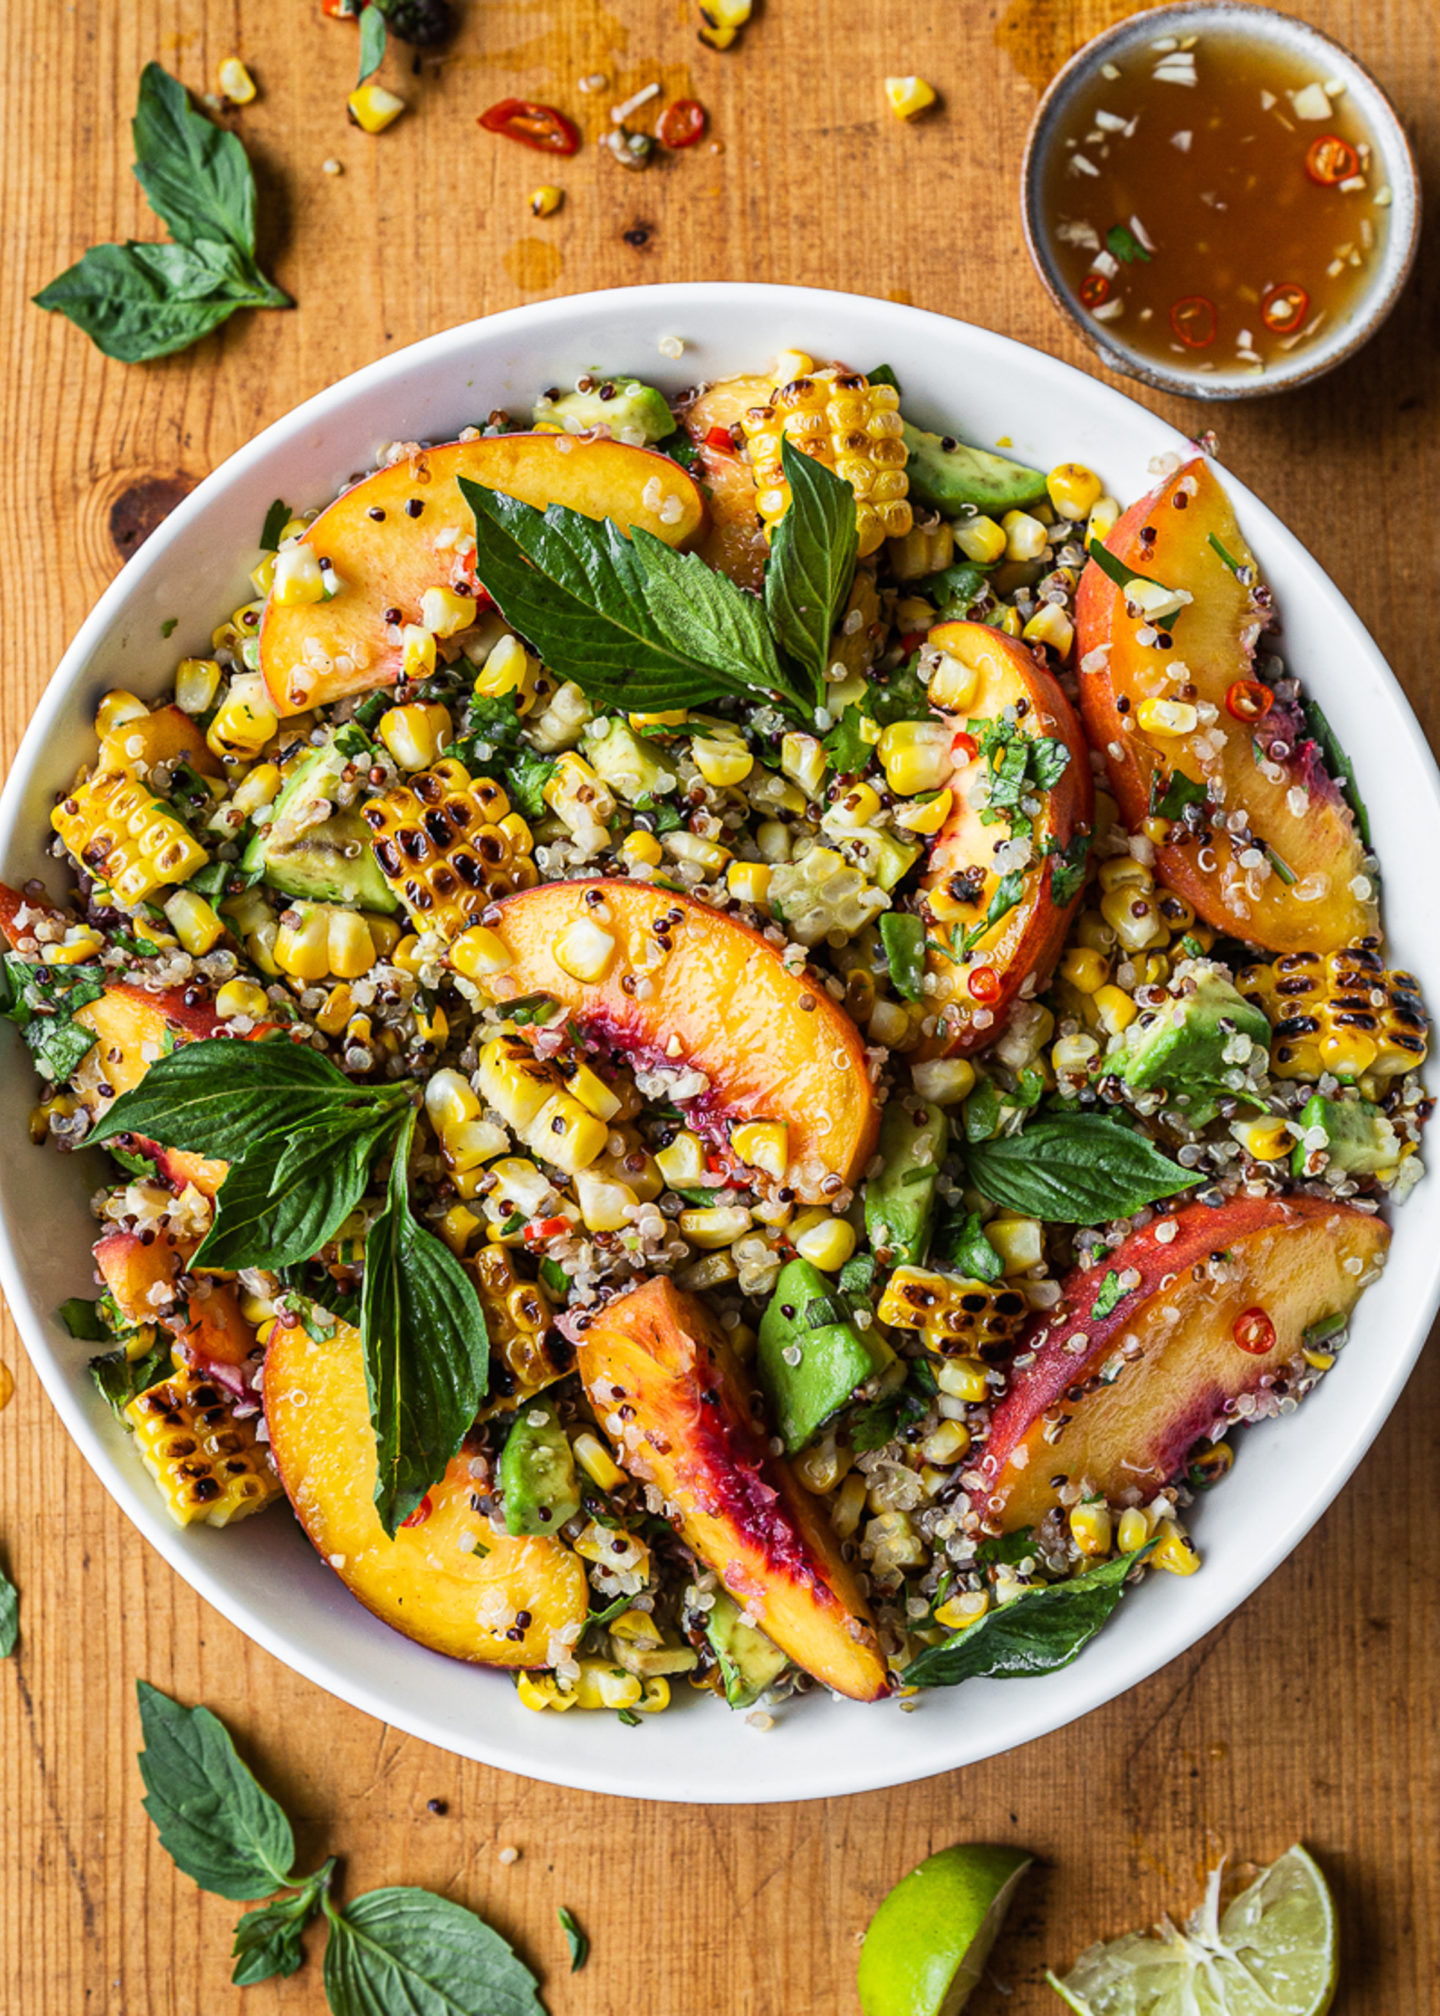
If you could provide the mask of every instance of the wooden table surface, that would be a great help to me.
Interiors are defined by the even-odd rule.
[[[4,744],[12,749],[54,662],[121,560],[183,491],[295,402],[388,350],[473,316],[561,292],[666,279],[729,278],[831,284],[969,318],[1095,369],[1044,297],[1021,246],[1014,171],[1038,87],[1081,40],[1132,8],[1111,0],[768,0],[738,47],[722,56],[698,44],[689,0],[459,0],[463,32],[441,59],[387,66],[412,109],[378,140],[346,127],[355,31],[320,19],[317,0],[53,0],[13,15],[3,79],[4,419],[16,494],[0,522]],[[1440,1358],[1424,1362],[1359,1476],[1303,1546],[1236,1617],[1163,1672],[1089,1719],[1006,1758],[887,1794],[753,1810],[675,1808],[559,1791],[448,1757],[338,1704],[249,1644],[144,1546],[72,1448],[6,1323],[17,1394],[0,1421],[0,1552],[24,1594],[22,1649],[0,1672],[0,2012],[13,2016],[216,2016],[243,2006],[228,1977],[233,1908],[177,1876],[141,1812],[134,1677],[217,1709],[298,1824],[303,1864],[340,1852],[348,1890],[408,1881],[442,1889],[486,1914],[543,1974],[553,2016],[851,2016],[857,1939],[884,1891],[926,1853],[957,1839],[1024,1843],[1040,1860],[973,2008],[978,2016],[1058,2009],[1042,1977],[1089,1942],[1195,1900],[1204,1868],[1222,1851],[1266,1860],[1302,1836],[1335,1879],[1343,1919],[1345,2016],[1415,2016],[1440,2004],[1440,1770],[1434,1675],[1440,1620],[1433,1505]],[[1388,328],[1358,359],[1308,391],[1210,412],[1227,464],[1277,508],[1359,608],[1434,733],[1440,714],[1427,656],[1440,638],[1435,498],[1440,492],[1440,236],[1433,216],[1417,275]],[[200,91],[233,51],[253,65],[261,97],[237,119],[260,184],[261,260],[300,301],[295,313],[245,315],[191,352],[149,368],[113,364],[27,298],[94,241],[159,235],[130,174],[129,120],[141,65],[155,57]],[[549,164],[476,131],[475,114],[510,93],[559,100],[598,132],[610,102],[652,79],[707,104],[716,145],[634,175],[589,148],[563,167],[564,211],[537,222],[524,201]],[[1356,50],[1394,96],[1433,187],[1440,186],[1440,14],[1411,0],[1309,0],[1308,17]],[[244,1993],[246,2016],[323,2011],[317,1933],[303,1974]],[[942,112],[905,129],[883,107],[881,77],[914,70],[943,92]],[[594,1957],[572,1980],[554,1914],[565,1902],[591,1930]],[[1155,398],[1181,424],[1200,425],[1195,406]],[[613,89],[583,98],[577,81],[599,70]]]

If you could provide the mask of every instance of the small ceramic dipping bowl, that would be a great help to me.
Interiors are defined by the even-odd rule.
[[[1041,100],[1028,139],[1022,170],[1022,213],[1029,251],[1046,288],[1107,367],[1161,389],[1213,402],[1266,395],[1319,377],[1352,355],[1375,333],[1394,307],[1415,258],[1420,222],[1420,188],[1412,151],[1391,102],[1368,70],[1336,42],[1303,21],[1239,0],[1187,0],[1131,16],[1084,45],[1055,77]],[[1054,191],[1058,149],[1072,153],[1087,141],[1102,160],[1114,133],[1081,130],[1094,114],[1096,77],[1120,78],[1123,63],[1142,57],[1163,69],[1166,81],[1183,83],[1188,48],[1203,50],[1206,37],[1222,38],[1228,50],[1243,42],[1323,81],[1348,118],[1363,128],[1372,148],[1366,182],[1386,208],[1361,280],[1338,311],[1293,344],[1276,344],[1262,363],[1237,343],[1225,354],[1218,343],[1205,352],[1166,340],[1163,356],[1128,342],[1122,308],[1107,296],[1106,253],[1097,236],[1099,275],[1082,273],[1072,244],[1062,243],[1046,197]],[[1183,128],[1193,92],[1174,90],[1175,126]],[[1121,256],[1144,257],[1127,232],[1122,234]],[[1185,152],[1177,152],[1164,175],[1183,176]],[[1317,138],[1327,127],[1297,124],[1296,131]],[[1095,297],[1088,308],[1077,293],[1080,286]],[[1163,187],[1157,199],[1159,221],[1163,221]],[[1107,269],[1124,278],[1112,258]]]

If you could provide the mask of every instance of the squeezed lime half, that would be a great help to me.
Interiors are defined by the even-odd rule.
[[[982,1972],[1015,1889],[1033,1859],[1022,1850],[999,1846],[957,1845],[935,1853],[902,1878],[880,1904],[867,1930],[858,1969],[858,1992],[864,2016],[959,2016]]]

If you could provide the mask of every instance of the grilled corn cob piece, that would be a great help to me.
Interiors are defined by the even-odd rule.
[[[124,772],[101,772],[75,788],[52,812],[52,824],[72,856],[96,881],[107,884],[121,903],[134,907],[165,885],[183,882],[210,858],[184,826],[145,786]]]
[[[897,1268],[887,1283],[876,1312],[883,1323],[918,1331],[927,1349],[941,1357],[970,1356],[1007,1347],[1022,1330],[1028,1314],[1027,1300],[1018,1289],[1004,1282],[986,1284],[907,1265]]]
[[[362,808],[374,836],[371,851],[419,930],[439,932],[448,942],[479,920],[488,903],[518,888],[533,886],[539,877],[530,856],[531,840],[527,824],[511,812],[505,791],[491,779],[472,779],[456,759],[445,759]]]
[[[1385,968],[1376,940],[1366,940],[1342,952],[1323,956],[1312,953],[1281,954],[1273,963],[1249,967],[1239,975],[1238,988],[1272,1023],[1271,1071],[1279,1078],[1318,1078],[1325,1070],[1341,1077],[1394,1077],[1419,1066],[1428,1052],[1428,1020],[1415,978],[1406,972]]]
[[[231,1401],[216,1384],[187,1368],[180,1368],[136,1397],[124,1410],[143,1460],[156,1482],[170,1516],[182,1527],[199,1521],[220,1527],[261,1510],[281,1494],[281,1485],[257,1439],[253,1420],[236,1420]]]
[[[782,467],[782,440],[816,459],[847,481],[856,495],[860,557],[875,553],[886,538],[903,538],[913,527],[913,511],[908,499],[907,457],[895,389],[885,385],[871,386],[864,375],[827,367],[778,386],[767,404],[747,409],[741,417],[756,489],[756,505],[769,537],[791,503]]]
[[[574,1349],[553,1325],[553,1310],[543,1287],[520,1277],[509,1249],[493,1243],[481,1249],[471,1262],[491,1341],[490,1400],[480,1414],[482,1420],[519,1407],[565,1375],[574,1365]]]
[[[567,1088],[563,1074],[556,1064],[537,1058],[521,1037],[505,1036],[492,1039],[482,1050],[478,1073],[480,1089],[487,1102],[499,1111],[508,1126],[540,1159],[572,1175],[594,1163],[605,1150],[609,1139],[609,1126]]]

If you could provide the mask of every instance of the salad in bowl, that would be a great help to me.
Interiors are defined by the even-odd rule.
[[[1164,457],[1128,509],[1081,463],[1040,470],[911,424],[893,374],[792,354],[675,396],[600,366],[439,442],[397,441],[333,502],[278,501],[256,533],[254,591],[156,703],[117,687],[99,701],[95,754],[53,804],[54,881],[0,890],[6,1002],[41,1079],[33,1139],[109,1158],[94,1198],[96,1293],[65,1312],[174,1520],[225,1527],[286,1500],[324,1562],[385,1623],[445,1655],[508,1670],[526,1707],[653,1715],[692,1691],[760,1716],[817,1686],[861,1703],[1069,1663],[1145,1572],[1193,1573],[1192,1504],[1229,1470],[1237,1427],[1292,1411],[1334,1362],[1420,1164],[1428,1019],[1415,981],[1386,954],[1367,818],[1350,765],[1277,638],[1277,612],[1224,489],[1203,455]]]

